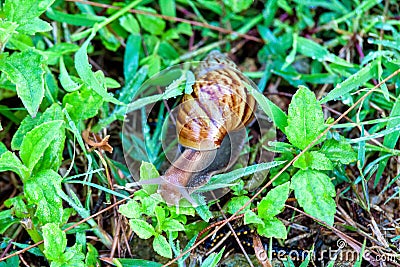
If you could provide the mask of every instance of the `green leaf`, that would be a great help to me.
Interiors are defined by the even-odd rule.
[[[87,243],[87,253],[85,261],[85,266],[90,267],[95,267],[100,266],[99,254],[97,250],[91,243]]]
[[[224,246],[218,254],[214,252],[209,255],[204,261],[201,266],[202,267],[216,267],[219,262],[221,259],[224,252],[225,247]]]
[[[160,176],[155,166],[152,164],[148,162],[144,162],[144,160],[141,164],[140,169],[140,181],[150,180],[156,178],[160,177]],[[158,186],[157,184],[153,185],[149,185],[143,184],[142,186],[145,191],[150,195],[157,192]]]
[[[44,166],[50,167],[55,166],[60,163],[61,157],[60,150],[62,153],[62,150],[64,143],[63,139],[57,139],[64,135],[64,121],[60,120],[46,122],[36,127],[32,130],[26,134],[26,136],[23,140],[21,145],[20,156],[23,163],[27,166],[29,170],[33,170],[36,164],[41,164],[42,159],[51,160],[51,162],[43,162]],[[50,147],[53,149],[56,149],[56,151],[48,151],[47,148]]]
[[[310,168],[310,169],[319,170],[331,170],[333,169],[333,165],[331,161],[323,153],[316,151],[307,151],[297,159],[293,164],[294,167],[299,168],[303,170]]]
[[[342,96],[348,93],[358,89],[359,87],[363,85],[371,79],[377,76],[377,72],[378,70],[376,61],[374,61],[351,76],[341,83],[337,84],[334,89],[329,92],[324,98],[320,100],[321,105],[322,104],[332,100],[337,99]]]
[[[139,267],[137,266],[144,267],[159,267],[164,266],[161,264],[156,262],[145,260],[140,259],[122,258],[114,258],[113,262],[114,261],[116,264],[116,261],[120,263],[124,267]]]
[[[252,5],[253,1],[254,0],[223,0],[224,3],[226,7],[229,7],[234,13],[238,13],[249,8]]]
[[[29,173],[30,173],[27,167],[23,165],[19,158],[13,153],[9,151],[8,151],[4,153],[3,153],[0,158],[0,172],[9,171],[11,171],[17,174],[21,179],[23,181],[29,177]]]
[[[2,210],[4,211],[0,211],[0,234],[3,235],[6,230],[14,224],[19,223],[19,219],[13,216],[11,210]]]
[[[67,244],[67,242],[66,233],[62,231],[56,223],[48,223],[42,227],[44,243],[44,253],[47,259],[51,261],[59,261],[62,257],[66,248]]]
[[[11,144],[11,148],[14,150],[21,150],[21,145],[27,134],[29,132],[38,125],[43,124],[41,123],[48,122],[58,120],[64,117],[62,113],[61,108],[58,104],[54,104],[47,109],[43,114],[39,114],[34,118],[27,116],[25,118],[21,123],[17,131],[14,135]]]
[[[333,198],[336,194],[334,186],[327,175],[318,171],[312,170],[300,170],[292,177],[291,188],[294,190],[296,199],[302,208],[309,214],[323,221],[332,226],[334,221],[334,215],[336,212],[336,205]]]
[[[323,132],[325,128],[324,123],[324,119],[322,109],[320,105],[317,101],[314,93],[307,88],[302,86],[300,86],[293,98],[289,106],[288,113],[288,125],[285,129],[285,132],[291,144],[301,149],[306,148],[317,136]]]
[[[264,225],[258,225],[257,228],[257,232],[261,235],[270,238],[274,237],[275,238],[287,239],[287,233],[285,225],[278,219],[276,218],[270,218],[272,219],[264,220]]]
[[[151,225],[145,221],[140,219],[131,219],[129,220],[132,230],[142,239],[147,239],[156,234],[156,233],[152,225]]]
[[[165,28],[166,24],[164,20],[153,16],[145,15],[138,14],[137,17],[139,21],[142,28],[152,34],[157,35],[161,35],[163,32]],[[146,7],[139,7],[136,9],[151,13],[157,14],[156,10],[152,8]]]
[[[155,214],[157,219],[157,228],[163,224],[165,220],[165,212],[163,208],[159,206],[156,206],[154,212],[155,210]]]
[[[50,18],[52,20],[77,26],[81,26],[90,27],[94,26],[94,24],[102,21],[105,20],[105,17],[101,16],[94,15],[89,13],[81,14],[69,14],[58,11],[52,8],[48,8],[46,12],[46,16]]]
[[[14,53],[9,57],[7,58],[5,63],[0,65],[0,70],[7,74],[8,78],[16,85],[16,89],[18,96],[31,116],[35,117],[41,102],[44,96],[44,58],[34,50],[28,49],[19,53]]]
[[[139,34],[140,32],[140,27],[138,22],[135,17],[131,14],[128,13],[123,16],[119,18],[120,25],[128,32],[132,34]],[[137,52],[139,52],[138,50]],[[127,46],[128,48],[128,45]]]
[[[177,220],[169,218],[167,219],[166,219],[162,225],[163,232],[164,231],[184,231],[185,229],[184,225]]]
[[[250,199],[249,197],[245,196],[241,196],[237,197],[232,197],[226,205],[226,209],[228,213],[233,214],[237,211],[244,206],[244,204],[248,202]],[[244,213],[245,211],[250,209],[250,208],[249,204],[245,209],[240,212],[240,213]]]
[[[92,89],[103,98],[104,101],[111,102],[115,104],[123,105],[123,103],[114,98],[112,95],[107,92],[107,88],[98,81],[95,75],[92,71],[88,60],[87,49],[93,35],[91,35],[82,45],[80,49],[77,52],[75,56],[75,67],[77,71],[80,78]]]
[[[250,224],[257,224],[264,225],[264,222],[257,214],[250,210],[248,210],[245,212],[244,219],[244,223],[245,225]]]
[[[342,141],[338,141],[333,139],[328,139],[330,140],[326,140],[320,150],[320,152],[324,153],[326,157],[332,161],[336,161],[341,163],[344,164],[348,164],[356,161],[357,159],[357,154],[354,150],[350,144],[343,140]]]
[[[172,258],[172,251],[171,247],[165,237],[161,235],[156,235],[153,241],[153,249],[160,255],[167,258]]]
[[[269,220],[270,219],[271,219],[282,211],[284,207],[284,205],[288,197],[289,191],[289,182],[287,182],[283,184],[276,187],[269,192],[261,201],[258,206],[258,214],[260,218]]]
[[[63,211],[62,201],[57,192],[61,189],[61,185],[62,177],[55,172],[51,170],[44,170],[39,172],[24,183],[24,192],[27,198],[29,204],[34,204],[37,206],[35,214],[38,218],[41,223],[44,224],[53,222],[54,223],[59,223],[62,221]]]
[[[40,1],[28,0],[6,0],[3,8],[6,18],[11,21],[19,23],[18,31],[29,34],[33,34],[37,31],[42,31],[51,26],[46,22],[37,18],[44,12],[53,4],[55,0],[44,0]],[[47,24],[49,26],[43,26]]]
[[[13,215],[17,217],[18,218],[27,218],[25,217],[29,216],[29,212],[25,203],[25,198],[21,195],[15,197],[7,199],[4,203],[5,206],[8,207],[12,207],[12,209]]]
[[[120,213],[128,218],[138,219],[141,215],[142,214],[140,205],[134,200],[129,200],[128,203],[124,204],[120,206],[118,211]]]
[[[63,99],[63,105],[68,112],[72,120],[78,125],[80,121],[88,119],[96,116],[99,110],[103,103],[103,98],[99,95],[93,91],[84,86],[81,90],[66,94]]]
[[[124,60],[123,65],[124,75],[126,83],[129,83],[133,78],[136,75],[139,64],[139,57],[141,45],[142,37],[138,34],[131,34],[128,38],[124,55]],[[133,95],[130,97],[134,97]]]
[[[82,85],[83,84],[79,84],[73,81],[66,68],[64,62],[63,57],[60,57],[60,73],[59,77],[60,83],[64,90],[65,90],[68,92],[72,92],[80,89]]]
[[[176,17],[176,11],[175,0],[159,0],[159,3],[161,11],[162,14],[167,16]]]
[[[4,48],[11,36],[17,32],[15,30],[18,26],[18,24],[10,21],[5,21],[2,19],[0,19],[0,51],[3,51]]]

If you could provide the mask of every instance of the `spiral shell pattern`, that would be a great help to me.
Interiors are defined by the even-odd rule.
[[[197,150],[211,150],[219,148],[226,134],[232,131],[240,130],[250,123],[253,119],[256,106],[256,102],[252,95],[249,94],[244,82],[250,85],[250,81],[239,71],[233,62],[218,51],[212,51],[198,67],[195,71],[196,82],[192,86],[193,90],[191,94],[185,94],[177,116],[177,131],[179,143],[184,146]]]

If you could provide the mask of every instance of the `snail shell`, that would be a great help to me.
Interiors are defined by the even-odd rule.
[[[237,68],[233,62],[218,51],[212,51],[200,64],[195,72],[196,82],[192,85],[192,94],[185,94],[176,116],[176,129],[179,143],[187,148],[165,173],[162,177],[165,182],[161,184],[159,192],[167,203],[179,205],[179,200],[183,197],[190,200],[190,195],[187,187],[195,187],[203,185],[214,174],[227,169],[236,161],[245,142],[245,126],[252,122],[257,101],[248,93],[245,82],[251,83]],[[228,133],[233,136],[233,140],[223,141]]]
[[[183,98],[183,103],[179,109],[176,126],[179,143],[183,146],[197,150],[211,150],[219,148],[224,138],[228,132],[236,131],[243,128],[253,120],[253,112],[256,106],[256,102],[253,96],[249,95],[246,86],[243,82],[247,80],[238,70],[233,62],[217,51],[212,51],[199,66],[195,73],[196,81],[191,94],[185,94]]]

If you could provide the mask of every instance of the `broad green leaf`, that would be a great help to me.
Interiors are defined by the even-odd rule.
[[[151,225],[145,221],[140,219],[131,219],[129,220],[131,228],[141,239],[147,239],[154,235],[155,235],[155,231],[152,225]]]
[[[162,14],[167,16],[176,17],[176,11],[175,0],[159,0],[159,3],[161,11]]]
[[[156,206],[154,212],[155,210],[156,219],[157,217],[157,222],[158,226],[160,226],[164,223],[165,219],[165,211],[162,207],[158,206]]]
[[[100,266],[99,254],[97,250],[91,243],[87,243],[87,252],[85,262],[85,266],[90,267],[95,267]]]
[[[17,217],[18,218],[27,218],[25,217],[29,216],[29,212],[27,206],[26,206],[24,197],[21,195],[15,197],[7,199],[4,203],[5,206],[10,208],[11,206],[12,208],[13,215]]]
[[[278,219],[276,218],[270,218],[272,219],[264,220],[264,225],[258,225],[257,228],[257,232],[261,235],[270,238],[272,237],[277,238],[286,239],[287,237],[287,233],[285,225]]]
[[[258,206],[258,214],[260,218],[268,220],[271,219],[282,211],[284,207],[284,205],[288,197],[289,191],[289,182],[287,182],[283,184],[276,187],[269,192],[261,201]]]
[[[37,206],[35,214],[38,218],[41,223],[44,224],[53,222],[59,224],[62,220],[63,212],[62,199],[58,196],[57,192],[61,189],[61,185],[62,177],[55,172],[51,170],[43,170],[38,173],[24,182],[24,192],[27,198],[29,204],[34,204]]]
[[[303,170],[307,169],[322,170],[331,170],[333,169],[333,165],[329,158],[326,157],[323,153],[316,151],[307,151],[297,159],[293,164],[294,167],[299,168]]]
[[[378,71],[376,60],[363,68],[351,76],[341,83],[337,84],[334,89],[329,92],[324,98],[320,100],[321,104],[325,103],[329,101],[337,99],[342,96],[348,93],[358,89],[359,87],[363,85],[371,79],[377,77],[377,69]]]
[[[63,114],[62,113],[61,108],[58,104],[54,104],[47,109],[43,114],[39,114],[34,118],[27,116],[25,118],[21,123],[17,131],[14,135],[11,144],[11,148],[14,150],[20,150],[22,142],[25,138],[27,133],[37,126],[45,122],[51,122],[49,121],[59,120],[63,118]]]
[[[162,227],[163,231],[167,232],[168,231],[174,232],[179,231],[184,231],[185,229],[184,225],[177,220],[169,218],[167,218],[162,225]]]
[[[137,219],[140,217],[141,213],[141,208],[138,202],[134,200],[129,200],[128,203],[124,204],[120,206],[118,212],[130,219],[132,218]]]
[[[48,147],[53,147],[51,143],[55,141],[58,153],[60,151],[64,144],[63,140],[54,140],[60,137],[64,131],[64,121],[57,120],[55,121],[46,122],[36,127],[32,130],[26,134],[26,136],[23,140],[21,145],[20,156],[23,163],[27,166],[29,170],[33,170],[36,164],[40,162],[42,158],[47,156],[46,151]],[[61,159],[57,153],[58,156],[53,157],[51,164],[57,164]]]
[[[285,132],[291,144],[292,144],[300,149],[306,148],[318,135],[322,133],[325,128],[324,123],[324,119],[322,109],[320,105],[317,101],[314,93],[307,88],[302,86],[301,85],[293,97],[288,110],[288,117],[287,121],[288,125],[285,129]]]
[[[30,172],[27,167],[23,165],[19,158],[13,153],[9,151],[8,151],[4,153],[3,153],[0,158],[0,172],[9,171],[11,171],[17,174],[23,181],[29,177]]]
[[[44,243],[44,253],[47,259],[51,261],[59,261],[62,257],[66,248],[67,244],[67,242],[66,233],[62,231],[56,223],[48,223],[42,227]]]
[[[107,92],[107,88],[98,81],[95,75],[92,71],[88,58],[87,51],[88,46],[93,36],[92,34],[82,45],[80,49],[77,52],[75,56],[75,67],[77,71],[80,78],[93,90],[102,97],[104,101],[111,102],[115,104],[123,104],[123,103],[114,98],[112,95]]]
[[[157,35],[161,35],[163,32],[165,28],[166,24],[164,20],[153,16],[145,15],[138,14],[137,17],[139,21],[142,28],[152,34]],[[153,8],[145,7],[139,7],[136,9],[141,10],[147,12],[156,14],[157,12]]]
[[[233,12],[238,13],[249,8],[252,5],[253,1],[254,0],[223,0],[224,3],[226,7],[229,7]]]
[[[334,221],[334,215],[336,212],[336,204],[333,198],[336,194],[334,186],[328,176],[321,172],[313,170],[299,170],[292,178],[291,184],[290,188],[294,190],[296,199],[305,212],[323,221],[332,226]]]
[[[144,162],[144,160],[141,164],[140,169],[140,181],[143,181],[152,179],[160,177],[160,176],[155,166],[152,164],[148,162]],[[143,184],[142,186],[145,191],[150,195],[157,192],[158,186],[157,184],[149,185]]]
[[[257,224],[264,225],[264,223],[263,221],[257,214],[250,210],[248,210],[245,212],[244,219],[244,223],[245,225],[250,224]]]
[[[326,157],[332,161],[336,161],[341,163],[344,164],[348,164],[356,161],[357,159],[357,154],[354,150],[350,144],[343,140],[344,141],[339,141],[332,139],[328,139],[330,140],[326,140],[320,150],[320,152],[325,154]]]
[[[57,261],[52,263],[51,267],[52,267],[54,263],[57,263],[61,264],[55,266],[66,267],[72,266],[77,267],[86,267],[84,264],[85,255],[82,252],[82,245],[77,243],[76,243],[71,247],[67,248],[66,251],[61,258]]]
[[[18,23],[19,25],[18,31],[29,34],[33,34],[37,31],[42,31],[51,26],[46,22],[37,18],[44,12],[53,4],[55,0],[45,0],[39,1],[27,0],[6,0],[3,8],[6,18],[11,21]]]
[[[94,24],[102,21],[106,18],[102,16],[99,16],[87,13],[83,14],[69,14],[58,11],[56,9],[50,8],[46,10],[46,16],[50,18],[52,20],[77,26],[81,26],[90,27],[94,26]]]
[[[119,18],[120,25],[129,33],[132,34],[139,34],[140,32],[140,27],[138,22],[134,16],[131,14],[129,13]],[[126,49],[128,46],[127,44],[127,46]],[[138,50],[137,52],[139,52]]]
[[[163,235],[158,235],[160,234],[156,235],[153,241],[153,249],[160,255],[167,258],[172,258],[172,251],[171,247],[166,239]]]
[[[78,125],[80,121],[88,119],[96,116],[99,110],[103,103],[103,98],[95,92],[83,86],[81,90],[66,94],[63,99],[63,105],[68,112],[72,120]]]
[[[8,78],[16,85],[16,89],[18,96],[31,116],[35,117],[41,102],[44,96],[44,65],[43,67],[44,58],[34,50],[29,49],[22,52],[16,52],[6,59],[6,63],[0,65],[0,70],[7,74]]]
[[[241,208],[242,208],[242,206],[250,200],[250,198],[246,196],[238,196],[240,197],[235,197],[231,198],[227,204],[226,204],[225,208],[229,214],[233,214]],[[249,204],[245,209],[240,212],[240,213],[244,213],[245,211],[250,209],[250,208]]]

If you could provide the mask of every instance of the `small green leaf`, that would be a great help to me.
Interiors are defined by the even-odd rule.
[[[159,206],[156,206],[154,212],[155,210],[156,219],[157,217],[157,222],[158,226],[160,226],[164,223],[165,219],[165,212],[163,208]]]
[[[259,217],[258,216],[257,214],[250,210],[245,211],[244,220],[245,225],[250,224],[257,224],[264,225],[264,224],[263,220]]]
[[[85,266],[90,267],[95,267],[100,266],[99,254],[97,250],[91,243],[87,243],[87,253],[85,261]]]
[[[18,24],[14,22],[9,21],[5,21],[2,19],[0,19],[0,51],[4,51],[3,50],[6,44],[12,35],[16,33],[15,29],[18,27]]]
[[[325,129],[322,109],[320,105],[317,101],[314,93],[307,88],[302,86],[300,86],[293,98],[289,106],[288,115],[288,125],[285,129],[286,134],[291,144],[301,149],[305,148]]]
[[[176,11],[175,0],[159,0],[160,7],[161,11],[162,14],[167,16],[176,17]]]
[[[81,47],[77,52],[75,56],[75,67],[77,71],[80,78],[92,89],[103,98],[104,101],[111,102],[115,104],[123,105],[123,103],[114,98],[112,95],[107,92],[107,88],[99,82],[92,70],[88,60],[87,49],[93,35],[84,42]]]
[[[135,35],[140,33],[140,27],[138,22],[135,17],[131,14],[127,14],[119,18],[120,24],[126,31],[132,34],[136,34]],[[138,50],[137,52],[139,52]],[[128,48],[128,45],[127,46]]]
[[[249,8],[253,2],[253,0],[223,0],[224,3],[226,7],[229,7],[234,13],[238,13]]]
[[[9,151],[8,151],[4,153],[3,153],[0,158],[0,172],[8,171],[12,171],[18,175],[23,181],[29,177],[29,171],[27,167],[23,165],[19,158],[13,153]]]
[[[67,242],[66,233],[62,231],[56,223],[48,223],[42,227],[44,243],[44,253],[47,259],[51,261],[58,261],[62,258],[67,245]]]
[[[15,197],[7,199],[8,200],[4,201],[4,205],[7,207],[12,207],[12,209],[13,215],[17,217],[18,218],[27,218],[25,217],[29,216],[29,212],[25,203],[25,200],[23,196],[21,195]]]
[[[226,205],[226,209],[228,213],[233,214],[237,211],[244,206],[244,204],[248,202],[250,199],[249,197],[245,196],[241,196],[237,197],[232,197]],[[245,211],[250,209],[250,208],[249,204],[245,209],[240,212],[240,213],[244,213]]]
[[[177,220],[169,218],[167,219],[166,219],[162,225],[162,229],[165,231],[169,231],[173,232],[180,231],[184,231],[185,229],[184,225]]]
[[[143,161],[140,167],[140,181],[143,181],[152,179],[157,178],[160,176],[155,166],[152,164],[148,162],[145,162]],[[157,192],[158,186],[157,184],[153,185],[142,185],[143,189],[150,195]]]
[[[354,150],[350,144],[343,140],[342,141],[338,141],[333,139],[330,139],[325,141],[321,149],[320,148],[320,152],[324,153],[326,157],[332,161],[336,161],[341,163],[344,164],[348,164],[356,161],[357,159],[357,154]]]
[[[281,212],[288,197],[289,191],[289,182],[287,182],[283,184],[276,187],[269,192],[261,201],[258,206],[258,214],[260,218],[265,219],[271,219],[275,216]]]
[[[63,211],[62,201],[57,192],[61,189],[61,185],[62,177],[55,172],[51,170],[44,170],[39,172],[34,176],[27,180],[24,184],[24,192],[27,198],[29,204],[34,204],[37,206],[35,214],[38,218],[41,223],[44,224],[53,222],[55,223],[59,223],[62,221]]]
[[[138,34],[131,34],[128,38],[127,40],[125,52],[124,57],[123,70],[126,83],[129,83],[133,78],[136,75],[139,64],[139,57],[141,45],[142,37]],[[131,97],[135,97],[132,94]]]
[[[0,234],[3,235],[5,231],[14,224],[19,223],[20,220],[12,215],[12,211],[10,210],[2,210],[4,211],[0,211]],[[1,264],[0,266],[1,267]]]
[[[272,237],[277,238],[286,239],[287,237],[287,233],[285,225],[278,219],[276,218],[270,218],[272,219],[264,220],[264,225],[258,225],[257,228],[257,232],[261,235],[270,238]]]
[[[56,162],[50,162],[56,164],[61,160],[59,153],[64,144],[63,139],[59,140],[55,140],[58,138],[64,133],[64,121],[60,120],[53,121],[46,122],[36,127],[32,130],[26,134],[26,136],[23,140],[21,145],[20,156],[23,163],[27,166],[29,170],[33,170],[36,164],[40,163],[41,160],[48,155],[52,151],[47,151],[47,147],[53,147],[51,142],[55,142],[57,148],[57,152],[58,157],[52,159]],[[44,161],[43,163],[47,165]]]
[[[165,28],[166,24],[164,20],[153,16],[145,15],[138,14],[137,17],[139,21],[142,28],[152,34],[157,35],[161,35],[163,32]],[[157,12],[153,8],[145,7],[139,7],[136,9],[141,10],[147,12],[156,14]]]
[[[147,239],[154,235],[156,233],[152,225],[151,225],[145,221],[140,219],[131,219],[129,220],[131,228],[141,239]]]
[[[321,170],[331,170],[333,169],[333,165],[331,161],[322,153],[317,151],[310,151],[312,152],[307,151],[296,160],[293,164],[294,167],[299,168],[303,170],[310,168],[310,169]]]
[[[43,63],[45,59],[33,49],[28,49],[18,53],[14,53],[9,57],[7,58],[5,63],[0,65],[0,70],[7,74],[11,82],[12,82],[16,85],[16,89],[18,96],[31,116],[35,117],[44,96],[44,76],[45,72]]]
[[[153,241],[153,249],[160,255],[167,258],[172,258],[172,251],[171,247],[165,237],[161,235],[156,235]]]
[[[202,267],[216,267],[219,262],[221,259],[224,252],[225,247],[224,246],[218,254],[214,252],[209,255],[204,261],[201,266]]]
[[[64,62],[63,57],[60,57],[60,73],[59,77],[60,83],[64,90],[65,90],[68,92],[72,92],[80,89],[82,85],[77,83],[72,80],[65,66]]]
[[[336,194],[334,186],[327,175],[318,171],[312,170],[299,170],[292,178],[292,182],[290,187],[294,190],[296,199],[306,212],[332,226],[334,221],[334,215],[336,212],[336,205],[333,198]]]
[[[129,200],[128,203],[124,204],[120,206],[118,211],[120,213],[128,218],[132,219],[138,219],[141,215],[141,208],[137,201],[133,200]]]

